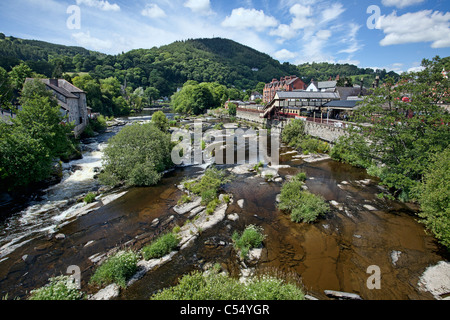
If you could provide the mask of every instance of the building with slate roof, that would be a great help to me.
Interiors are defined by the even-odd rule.
[[[64,79],[38,79],[46,85],[47,90],[50,90],[54,94],[61,109],[61,113],[65,116],[67,116],[67,122],[75,124],[74,132],[75,136],[79,136],[88,124],[88,110],[87,106],[86,93],[82,90],[76,87]],[[28,81],[33,81],[32,77],[25,80]]]

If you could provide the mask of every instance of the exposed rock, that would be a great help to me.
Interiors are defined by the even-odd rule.
[[[119,296],[120,292],[120,287],[116,284],[111,284],[98,292],[94,295],[90,297],[89,296],[89,300],[110,300]]]
[[[233,221],[237,221],[239,219],[239,215],[236,213],[234,213],[227,216],[227,218],[228,220]]]
[[[340,300],[363,300],[359,295],[351,293],[337,291],[329,290],[325,290],[324,293],[329,297],[334,298]]]
[[[36,256],[32,255],[24,255],[23,257],[22,255],[22,260],[27,264],[33,264],[35,262],[36,258]]]
[[[390,257],[391,255],[391,260],[393,265],[396,266],[396,264],[399,259],[402,252],[400,251],[394,251],[396,250],[392,251]]]
[[[313,163],[328,160],[332,159],[331,158],[329,155],[319,154],[311,154],[303,158],[304,161],[309,163]]]
[[[364,207],[364,208],[370,211],[376,211],[379,210],[374,207],[370,205],[366,205],[368,204],[362,206]]]
[[[106,253],[98,253],[93,255],[88,258],[90,261],[94,263],[98,263],[100,261],[105,257],[106,257]]]
[[[160,223],[159,218],[157,218],[153,220],[151,224],[151,227],[155,227]]]
[[[175,212],[179,214],[179,215],[183,215],[200,206],[201,204],[201,199],[200,197],[196,197],[192,202],[178,206],[178,205],[173,208]]]
[[[56,241],[57,240],[63,240],[67,237],[63,234],[61,233],[57,234],[55,236]]]
[[[84,249],[85,248],[89,246],[95,242],[96,241],[92,240],[88,242],[84,245]]]
[[[450,293],[450,262],[441,261],[437,265],[428,267],[422,275],[418,282],[419,290],[423,291],[427,291],[431,293],[437,300],[443,299],[440,296]]]
[[[248,253],[248,261],[253,263],[259,261],[259,260],[261,257],[262,252],[262,248],[257,248],[250,250]]]
[[[243,209],[245,200],[243,199],[241,199],[237,201],[238,206],[242,209]]]
[[[166,226],[167,225],[175,219],[175,216],[171,215],[171,216],[167,218],[163,223],[162,221],[162,226]]]

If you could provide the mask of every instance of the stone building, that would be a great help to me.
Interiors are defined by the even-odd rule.
[[[88,110],[87,106],[86,93],[82,90],[76,87],[64,79],[38,79],[46,85],[47,90],[52,91],[56,98],[61,109],[61,113],[65,116],[67,116],[67,122],[75,124],[74,133],[77,138],[83,131],[88,124]],[[25,81],[30,81],[34,79],[29,78]]]

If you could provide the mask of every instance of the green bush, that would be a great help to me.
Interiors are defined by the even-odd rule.
[[[357,132],[351,132],[351,134],[347,136],[340,137],[335,145],[332,149],[330,155],[332,159],[338,161],[350,164],[354,166],[363,168],[367,168],[372,165],[371,151],[368,145],[363,136],[362,136]]]
[[[130,250],[126,252],[121,252],[109,258],[109,259],[99,266],[90,280],[90,284],[104,285],[108,285],[114,283],[122,287],[126,287],[126,281],[134,275],[137,269],[138,255]]]
[[[213,214],[217,207],[220,203],[221,202],[217,199],[219,198],[215,198],[207,204],[206,210],[206,214],[209,215]]]
[[[206,205],[211,202],[217,198],[217,190],[215,189],[208,189],[204,191],[201,194],[202,201],[202,205]]]
[[[179,206],[192,201],[191,197],[186,194],[183,194],[181,198],[178,202],[177,205],[179,205]]]
[[[300,173],[295,176],[294,176],[293,180],[296,180],[301,182],[305,182],[307,180],[307,176],[305,172],[300,172]]]
[[[96,195],[93,193],[91,192],[87,194],[84,198],[84,202],[87,204],[89,204],[95,201]]]
[[[249,225],[244,231],[241,236],[237,231],[233,233],[232,239],[234,243],[234,247],[240,252],[241,258],[246,259],[249,251],[254,248],[260,247],[265,238],[262,228],[258,227],[254,225]]]
[[[197,271],[185,276],[180,280],[178,285],[161,291],[150,298],[153,300],[193,300],[199,301],[214,300],[289,300],[304,300],[304,294],[302,290],[294,285],[275,278],[269,278],[253,279],[247,284],[242,283],[237,280],[223,274],[214,273],[204,274]]]
[[[68,300],[79,300],[83,299],[83,293],[78,290],[76,285],[72,277],[68,276],[60,276],[49,279],[49,284],[41,288],[31,291],[30,294],[29,300]]]
[[[178,247],[179,243],[178,237],[173,233],[169,233],[164,235],[142,249],[142,254],[145,260],[161,258],[168,254]]]
[[[171,158],[172,145],[170,135],[162,132],[152,124],[135,124],[124,128],[114,137],[110,140],[108,145],[104,152],[104,158],[105,166],[104,171],[100,175],[101,182],[108,185],[116,185],[123,182],[131,186],[150,186],[158,183],[162,176],[162,172],[173,165]]]
[[[319,216],[328,212],[330,208],[328,204],[321,198],[311,193],[306,191],[301,191],[301,204],[297,206],[293,209],[291,213],[291,220],[298,223],[303,222],[310,223],[315,221]]]
[[[302,189],[304,183],[298,179],[293,179],[293,180],[283,185],[278,206],[279,210],[284,210],[290,212],[292,221],[299,223],[302,222],[310,223],[315,221],[319,216],[328,212],[330,208],[329,206],[322,198]]]
[[[428,172],[426,173],[418,191],[419,196],[418,199],[421,206],[421,210],[420,217],[423,218],[423,222],[427,227],[436,237],[440,243],[450,249],[450,162],[450,148],[447,148],[443,153],[437,154],[433,157],[432,161],[429,166]]]

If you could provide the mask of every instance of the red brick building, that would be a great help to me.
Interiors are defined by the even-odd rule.
[[[306,90],[306,85],[299,77],[295,76],[289,76],[283,77],[278,81],[277,79],[273,79],[271,83],[266,84],[263,95],[263,101],[267,103],[271,102],[275,96],[276,92],[281,91],[290,92],[296,90]]]

